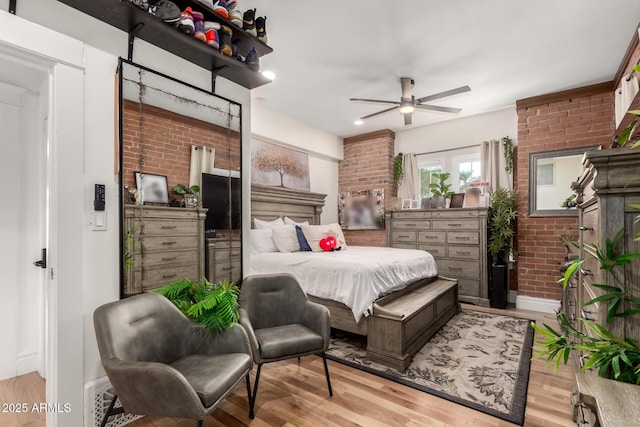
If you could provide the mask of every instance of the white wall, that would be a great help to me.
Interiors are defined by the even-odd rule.
[[[493,139],[499,139],[505,136],[510,136],[515,142],[517,138],[517,113],[515,107],[507,108],[487,113],[470,116],[438,123],[432,125],[405,130],[396,131],[395,148],[395,153],[421,153],[445,150],[474,145],[479,145],[483,141]]]
[[[338,185],[338,164],[343,158],[343,146],[342,139],[338,137],[274,111],[255,103],[252,106],[251,133],[256,138],[297,149],[308,153],[309,157],[310,191],[320,193],[327,194],[326,201],[321,217],[321,223],[333,223],[338,221],[337,201]]]

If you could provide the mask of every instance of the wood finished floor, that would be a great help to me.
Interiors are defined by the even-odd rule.
[[[243,381],[236,390],[215,412],[205,419],[204,427],[222,426],[389,426],[509,426],[513,424],[367,373],[329,361],[334,396],[329,399],[321,358],[309,355],[300,361],[292,360],[265,365],[262,370],[254,421],[249,419],[246,389]],[[576,425],[572,422],[569,395],[573,382],[571,368],[562,366],[555,376],[550,369],[545,369],[543,360],[534,360],[532,364],[527,399],[525,426],[565,426]],[[174,427],[181,426],[196,427],[196,422],[192,420],[150,417],[146,417],[127,425],[131,427]],[[524,317],[554,325],[555,319],[553,315],[510,309],[505,310],[482,309],[491,312]],[[12,419],[13,424],[6,424],[0,416],[0,426],[44,426],[44,419],[27,420]],[[0,400],[10,397],[6,390],[16,387],[0,382]],[[473,309],[481,309],[474,306],[468,306]]]
[[[0,426],[5,427],[38,427],[45,426],[46,422],[44,412],[31,412],[32,405],[46,402],[45,393],[45,380],[36,372],[23,375],[2,381],[0,381]],[[25,413],[21,412],[15,412],[14,408],[4,406],[17,403],[22,404],[27,404],[29,410]]]

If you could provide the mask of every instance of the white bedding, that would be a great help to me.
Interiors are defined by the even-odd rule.
[[[437,268],[433,256],[427,252],[418,250],[377,247],[369,247],[349,246],[347,250],[333,252],[251,253],[250,274],[267,274],[287,272],[292,274],[297,278],[305,292],[310,295],[343,303],[351,308],[356,322],[369,313],[374,301],[384,294],[401,289],[414,280],[420,278],[437,276]]]

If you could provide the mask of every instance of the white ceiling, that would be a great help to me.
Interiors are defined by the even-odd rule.
[[[316,1],[238,0],[239,8],[257,7],[257,16],[267,16],[267,33],[274,52],[261,58],[261,69],[275,71],[276,80],[251,92],[254,102],[339,136],[349,136],[386,128],[398,131],[406,128],[401,114],[396,111],[367,120],[363,126],[354,126],[354,119],[387,108],[383,105],[349,102],[350,97],[371,98],[399,101],[401,95],[399,77],[412,77],[415,81],[413,93],[417,98],[465,85],[471,86],[471,91],[432,103],[464,109],[459,115],[415,111],[412,128],[452,118],[494,110],[513,105],[519,99],[611,80],[614,76],[640,21],[640,3],[636,0],[553,0],[522,1],[512,0],[454,0],[444,1],[332,0]]]

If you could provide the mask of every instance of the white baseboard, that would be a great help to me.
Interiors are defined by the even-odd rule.
[[[99,426],[104,414],[106,411],[112,398],[111,394],[106,391],[112,386],[106,376],[89,382],[85,384],[84,401],[84,427],[94,427]],[[105,425],[108,427],[120,427],[130,423],[143,416],[124,413],[114,417]]]
[[[38,352],[31,352],[29,353],[23,353],[17,355],[16,363],[16,367],[17,375],[21,375],[36,371],[38,371]]]
[[[560,300],[554,300],[541,298],[525,296],[518,295],[516,299],[516,308],[529,310],[547,313],[553,313],[557,312],[560,308]]]

